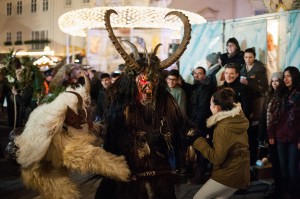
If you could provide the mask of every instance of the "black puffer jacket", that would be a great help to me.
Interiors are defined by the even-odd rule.
[[[211,84],[210,85],[210,80],[207,76],[206,79],[203,80],[197,84],[195,84],[195,88],[192,94],[189,105],[189,119],[197,126],[199,131],[202,132],[207,132],[206,121],[207,118],[211,115],[210,106],[210,100],[212,95],[215,90]]]
[[[266,69],[263,63],[259,61],[255,60],[253,67],[247,72],[246,66],[244,65],[240,72],[240,75],[246,77],[248,82],[248,86],[251,90],[253,99],[254,98],[257,98],[265,96],[265,94],[268,88],[268,82],[267,78]]]
[[[238,71],[240,71],[242,67],[245,63],[244,58],[244,52],[242,51],[238,51],[237,53],[232,56],[228,56],[230,55],[227,53],[222,54],[220,57],[220,58],[222,62],[222,66],[223,66],[230,63],[235,63],[237,64],[239,68],[238,67]]]
[[[224,82],[223,86],[220,87],[220,89],[224,87],[228,87],[232,88],[235,92],[235,95],[236,101],[241,103],[242,109],[246,117],[249,118],[251,111],[252,100],[251,92],[248,86],[241,83],[238,77],[234,82],[230,83]]]

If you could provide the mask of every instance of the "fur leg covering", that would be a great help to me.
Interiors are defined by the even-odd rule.
[[[40,198],[45,199],[77,199],[81,198],[78,190],[76,185],[72,182],[68,176],[67,172],[63,170],[58,170],[46,168],[48,167],[46,162],[42,167],[41,164],[37,164],[29,168],[23,168],[21,175],[23,182],[27,187],[33,189],[37,191],[41,194]]]
[[[127,164],[124,156],[117,156],[106,151],[100,147],[96,147],[92,145],[86,145],[88,144],[83,145],[73,144],[73,143],[66,146],[63,155],[63,162],[66,167],[72,170],[75,170],[81,173],[95,173],[103,175],[117,180],[126,181],[128,180],[130,175],[130,171]]]
[[[80,194],[76,186],[69,177],[68,171],[77,171],[81,173],[94,173],[102,175],[118,180],[125,181],[129,179],[130,173],[124,156],[119,157],[105,151],[101,148],[94,145],[97,140],[95,136],[90,133],[88,123],[83,124],[79,128],[75,128],[71,125],[68,125],[65,121],[69,108],[77,115],[80,111],[85,111],[88,104],[84,104],[82,108],[78,107],[79,99],[74,93],[66,92],[62,92],[54,101],[49,104],[45,104],[38,107],[32,112],[24,130],[22,134],[15,139],[16,146],[20,149],[17,152],[17,161],[22,165],[22,178],[25,185],[29,188],[39,191],[43,199],[75,199],[80,198]],[[69,87],[68,90],[79,93],[82,98],[84,103],[88,103],[88,96],[84,87],[80,87],[73,90]]]

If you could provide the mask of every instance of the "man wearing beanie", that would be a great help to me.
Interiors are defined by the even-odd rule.
[[[121,73],[120,71],[115,71],[111,73],[111,83],[113,83],[120,77]]]
[[[238,69],[239,72],[243,64],[245,64],[244,59],[244,53],[240,48],[239,43],[235,37],[231,37],[233,38],[229,38],[226,44],[226,48],[227,52],[221,55],[220,58],[222,62],[222,66],[223,66],[229,63],[234,63],[238,65],[236,66],[240,67]]]

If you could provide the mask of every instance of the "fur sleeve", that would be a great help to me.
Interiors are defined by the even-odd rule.
[[[62,129],[65,118],[67,106],[68,106],[76,112],[77,112],[77,104],[78,100],[76,96],[72,93],[62,92],[52,103],[42,105],[36,108],[31,114],[26,125],[24,130],[22,134],[15,139],[15,143],[18,148],[17,155],[17,162],[23,167],[27,167],[36,162],[39,162],[43,158],[47,151],[51,142],[53,135],[58,132]],[[84,93],[84,89],[81,87],[75,90],[77,92],[81,95]]]

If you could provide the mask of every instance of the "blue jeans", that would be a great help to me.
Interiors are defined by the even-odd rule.
[[[283,143],[279,141],[277,141],[277,145],[278,155],[280,167],[281,178],[281,182],[283,190],[283,193],[287,193],[294,196],[297,189],[298,171],[298,160],[299,162],[298,155],[299,151],[296,143],[292,144],[288,143]]]

